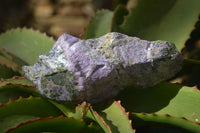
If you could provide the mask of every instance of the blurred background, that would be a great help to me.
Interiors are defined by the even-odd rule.
[[[25,27],[30,28],[37,29],[42,32],[46,32],[49,35],[54,37],[55,39],[63,33],[68,33],[75,36],[79,37],[83,33],[85,28],[89,22],[90,19],[95,13],[98,9],[113,9],[113,0],[0,0],[0,33],[5,32],[6,30],[18,27]],[[135,0],[130,0],[127,6],[129,10],[134,4]]]

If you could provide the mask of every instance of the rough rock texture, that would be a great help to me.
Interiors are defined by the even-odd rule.
[[[77,102],[87,101],[91,103],[96,103],[116,95],[125,86],[133,86],[137,88],[144,88],[152,86],[175,75],[181,68],[182,61],[183,59],[173,43],[165,41],[150,41],[142,40],[136,37],[132,37],[119,33],[112,32],[96,39],[81,40],[68,34],[62,34],[49,52],[48,54],[40,55],[36,63],[32,66],[24,66],[23,71],[25,76],[36,84],[40,93],[49,98],[54,100],[68,102],[72,102],[79,103]]]

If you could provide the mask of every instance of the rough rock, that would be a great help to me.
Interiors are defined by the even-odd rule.
[[[46,97],[58,101],[71,102],[78,103],[84,101],[92,103],[97,103],[106,99],[116,96],[118,92],[126,86],[132,86],[136,88],[144,88],[152,86],[162,81],[172,77],[180,70],[183,59],[182,55],[178,51],[173,43],[166,41],[150,41],[142,40],[136,37],[130,37],[121,33],[111,32],[99,38],[93,39],[83,40],[64,33],[57,41],[49,52],[49,53],[40,55],[36,63],[32,66],[24,66],[23,69],[24,75],[35,84],[36,84],[40,93]]]

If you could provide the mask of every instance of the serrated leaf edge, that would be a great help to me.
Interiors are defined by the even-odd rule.
[[[129,119],[129,116],[130,113],[125,111],[125,108],[121,105],[121,101],[119,100],[120,101],[115,101],[116,105],[119,106],[119,107],[126,116],[127,118],[127,120],[129,120],[129,125],[131,128],[133,132],[135,132],[132,126],[132,120]]]
[[[138,115],[147,115],[156,116],[165,117],[169,117],[173,118],[182,119],[195,124],[200,125],[200,122],[197,122],[186,119],[188,118],[183,117],[179,117],[173,116],[169,114],[161,114],[151,113],[147,113],[143,112],[139,113],[132,112],[131,114],[135,115],[133,114]]]
[[[36,90],[36,86],[34,85],[27,85],[20,83],[7,83],[4,85],[0,86],[1,87],[3,87],[11,85],[16,86],[20,86],[28,88],[35,88]]]
[[[19,96],[19,98],[15,100],[14,100],[10,98],[9,97],[9,101],[6,103],[0,103],[0,108],[10,104],[14,102],[19,102],[23,100],[29,100],[33,98],[38,99],[43,99],[40,97],[36,97],[30,96],[26,98],[25,98],[21,96]]]
[[[111,10],[105,9],[98,9],[90,18],[88,22],[88,23],[83,30],[83,32],[80,36],[80,39],[83,39],[84,36],[88,27],[92,21],[96,16],[99,12],[103,11],[107,11],[105,10],[109,11]],[[112,20],[110,25],[111,26],[112,26]],[[109,29],[111,30],[113,28]]]
[[[192,34],[194,32],[198,30],[200,30],[200,29],[197,29],[197,24],[199,23],[200,25],[200,14],[199,17],[197,21],[194,25],[193,29],[191,31],[190,35],[186,41],[184,47],[181,51],[181,53],[184,53],[185,50],[188,51],[186,50],[191,51],[190,48],[188,50],[188,46],[191,47],[188,45],[195,45],[193,44],[188,43],[191,41],[195,41],[194,42],[198,40],[193,40],[194,38]],[[200,37],[199,38],[200,40]]]
[[[6,79],[0,79],[0,83],[13,80],[18,79],[27,79],[25,77],[19,76],[13,76],[12,78]]]
[[[1,47],[0,48],[8,57],[9,55],[10,60],[8,58],[9,62],[11,60],[11,61],[14,66],[12,67],[10,67],[6,65],[3,66],[5,66],[12,69],[14,72],[20,72],[18,73],[22,74],[22,71],[21,71],[19,66],[15,61],[9,52],[5,51],[7,50]],[[1,65],[3,65],[2,63]],[[7,59],[7,58],[6,57],[6,59]]]
[[[0,34],[0,36],[5,34],[9,32],[16,31],[14,30],[19,30],[21,33],[23,29],[24,30],[34,31],[43,35],[49,38],[54,41],[55,41],[53,37],[51,36],[49,36],[45,33],[47,32],[42,32],[38,29],[34,29],[33,27],[29,28],[25,27],[19,28],[21,27],[16,27],[18,28],[14,28],[7,30],[7,31]]]
[[[127,9],[125,5],[121,4],[119,4],[115,9],[113,13],[113,16],[111,22],[110,32],[114,31],[113,30],[113,22],[115,17],[116,11],[117,13],[118,8],[123,7],[125,7]],[[128,14],[126,16],[122,16],[125,18]],[[127,11],[129,12],[128,9]],[[123,22],[122,21],[122,23],[123,23]]]
[[[63,118],[64,119],[73,119],[79,121],[84,121],[80,119],[75,119],[72,117],[64,117],[62,114],[61,116],[55,117],[51,116],[46,118],[41,118],[41,117],[34,120],[31,120],[21,123],[15,127],[13,128],[8,129],[5,133],[9,133],[9,132],[14,130],[22,126],[30,123],[35,123],[33,122],[44,120],[57,119]]]
[[[97,112],[93,110],[91,106],[89,106],[89,110],[91,111],[92,115],[96,115],[92,117],[94,117],[94,119],[96,119],[95,116],[97,116],[101,121],[103,125],[107,128],[109,133],[113,133],[112,132],[110,128],[104,120]],[[97,123],[97,120],[96,121]]]

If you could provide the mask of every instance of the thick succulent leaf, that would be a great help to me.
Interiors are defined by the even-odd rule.
[[[13,116],[9,116],[4,119],[0,121],[1,126],[0,127],[2,133],[6,132],[7,130],[16,126],[20,123],[25,122],[30,120],[34,120],[38,118],[39,117],[34,116],[24,115],[11,115]]]
[[[17,126],[13,128],[8,130],[7,133],[31,133],[48,132],[59,132],[80,133],[81,131],[85,127],[85,123],[81,120],[77,120],[72,118],[63,117],[59,117],[53,118],[55,117],[50,117],[48,118],[40,118],[33,120],[28,121],[20,124]]]
[[[13,55],[14,59],[20,66],[25,65],[19,60],[23,60],[25,64],[26,63],[30,65],[33,65],[40,54],[43,53],[47,52],[51,49],[52,45],[56,42],[51,38],[47,37],[45,34],[41,34],[40,32],[32,30],[33,29],[28,29],[22,28],[24,29],[13,29],[6,32],[0,35],[0,47],[4,48],[5,49],[10,53]]]
[[[177,76],[178,81],[180,77],[181,80],[182,78],[181,84],[188,86],[198,86],[196,87],[200,88],[200,75],[199,77],[200,71],[200,60],[189,59],[185,59],[183,63],[183,66],[181,71]],[[175,79],[174,79],[175,81],[177,80]]]
[[[177,128],[171,127],[167,127],[153,126],[146,126],[144,127],[139,127],[135,129],[137,132],[138,133],[190,133],[192,132],[188,132],[188,131]]]
[[[200,42],[200,15],[199,18],[195,25],[193,30],[190,35],[190,38],[186,41],[184,49],[182,51],[185,56],[190,59],[195,59],[199,60],[200,58],[199,54],[200,52],[199,44]]]
[[[119,24],[120,26],[123,22],[125,17],[128,13],[128,11],[124,5],[121,5],[117,6],[117,7],[114,11],[113,15],[111,29],[112,27],[111,31],[113,32],[117,31],[115,32],[120,32]]]
[[[67,115],[69,117],[73,117],[77,119],[81,119],[85,118],[85,117],[89,110],[90,104],[89,104],[85,102],[81,103],[83,104],[78,104],[76,107],[74,112],[68,112]]]
[[[100,111],[94,111],[92,107],[93,106],[91,106],[85,102],[84,102],[80,105],[77,106],[76,109],[75,113],[68,113],[68,117],[73,117],[77,119],[88,118],[92,119],[100,125],[104,131],[109,133],[110,132],[117,133],[121,132],[130,133],[134,132],[132,128],[131,122],[128,117],[129,113],[125,112],[125,110],[120,104],[120,102],[116,102],[116,101],[114,102],[104,109],[103,110],[99,109],[98,110]],[[98,106],[103,106],[101,105],[96,105],[96,108],[98,108]]]
[[[9,100],[10,99],[16,100],[17,99],[21,96],[24,97],[29,97],[30,95],[37,96],[42,96],[34,90],[36,89],[34,88],[33,88],[21,85],[9,84],[11,85],[7,84],[9,85],[6,85],[2,87],[0,87],[0,103],[7,103]]]
[[[34,84],[30,81],[25,78],[26,77],[21,77],[15,76],[9,79],[6,79],[0,80],[0,87],[5,86],[7,84],[18,84],[26,86],[34,86]]]
[[[131,113],[129,118],[133,120],[133,126],[134,128],[148,126],[166,127],[177,128],[177,129],[181,129],[194,133],[199,133],[200,131],[200,123],[198,123],[192,122],[188,120],[183,117],[175,117],[168,115],[159,115],[155,114],[139,113]]]
[[[103,118],[95,111],[94,111],[90,105],[90,104],[85,103],[87,102],[82,102],[84,103],[78,105],[76,108],[75,112],[68,112],[67,115],[69,117],[73,117],[77,119],[82,119],[87,118],[91,119],[100,125],[100,126],[104,131],[106,133],[110,133],[112,132],[109,125],[105,122]]]
[[[5,79],[10,78],[17,75],[20,76],[20,73],[13,71],[12,68],[6,67],[8,66],[2,65],[0,63],[0,79]]]
[[[113,12],[108,10],[102,10],[98,11],[90,22],[85,31],[84,36],[83,34],[83,39],[96,38],[106,34],[106,33],[110,32],[111,28],[111,24],[112,20]]]
[[[12,122],[13,127],[19,124],[19,123],[27,121],[30,117],[30,119],[34,119],[36,117],[45,117],[54,116],[58,116],[62,115],[62,112],[53,105],[46,100],[38,97],[39,98],[34,97],[31,97],[27,98],[19,98],[18,100],[14,101],[10,100],[8,103],[0,105],[0,131],[5,131],[9,129],[11,125],[7,124],[10,122]],[[6,124],[10,126],[7,127],[5,126]],[[19,117],[22,116],[21,118]]]
[[[76,112],[74,111],[75,105],[76,104],[71,103],[73,104],[68,103],[70,104],[64,104],[60,103],[50,100],[48,101],[50,102],[62,112],[65,116],[70,117],[70,115],[72,112]],[[78,117],[73,116],[72,117],[76,118]],[[81,117],[80,117],[77,119],[81,119]]]
[[[31,115],[41,117],[53,116],[57,116],[62,115],[62,112],[49,102],[46,100],[39,97],[33,97],[31,96],[27,98],[22,98],[22,97],[17,100],[11,100],[7,103],[5,104],[1,104],[0,109],[0,119],[2,119],[8,116],[15,115]]]
[[[166,0],[168,1],[160,0],[161,1],[155,0],[147,0],[149,1],[142,0],[138,0],[136,6],[132,9],[130,13],[126,18],[124,22],[120,27],[122,32],[132,36],[136,36],[147,40],[167,40],[175,43],[178,49],[181,50],[183,47],[193,28],[195,23],[197,20],[200,13],[200,1],[198,0],[192,0],[188,1],[182,0]]]
[[[14,71],[16,72],[20,72],[21,74],[21,71],[19,67],[15,61],[14,60],[12,56],[4,49],[0,47],[0,64],[3,65],[4,65],[10,68]]]
[[[107,108],[102,111],[101,115],[111,128],[112,132],[117,133],[132,133],[135,131],[132,128],[131,121],[129,119],[129,113],[125,112],[125,110],[121,105],[119,101],[115,101],[114,103]]]
[[[165,83],[161,83],[157,85],[150,88],[142,89],[135,89],[131,87],[126,89],[122,91],[116,99],[120,99],[122,102],[122,106],[126,108],[127,111],[140,113],[141,112],[152,113],[163,114],[167,114],[178,117],[184,117],[189,120],[192,121],[199,122],[200,118],[200,105],[199,107],[200,99],[200,91],[197,89],[189,87],[182,86],[175,84]]]
[[[82,133],[104,133],[103,129],[96,123],[91,123],[90,126],[89,124],[87,128],[83,128],[85,129],[80,132]]]
[[[29,97],[31,95],[37,96],[41,96],[36,90],[35,86],[29,81],[23,77],[13,77],[13,78],[5,80],[1,80],[0,83],[0,103],[4,103],[8,102],[10,98],[14,100],[14,99],[18,99],[20,96],[25,97]]]
[[[110,125],[108,125],[105,121],[97,112],[92,109],[92,107],[90,107],[88,112],[87,113],[87,117],[92,119],[99,124],[102,129],[103,129],[105,133],[112,133],[112,129],[111,129]]]

